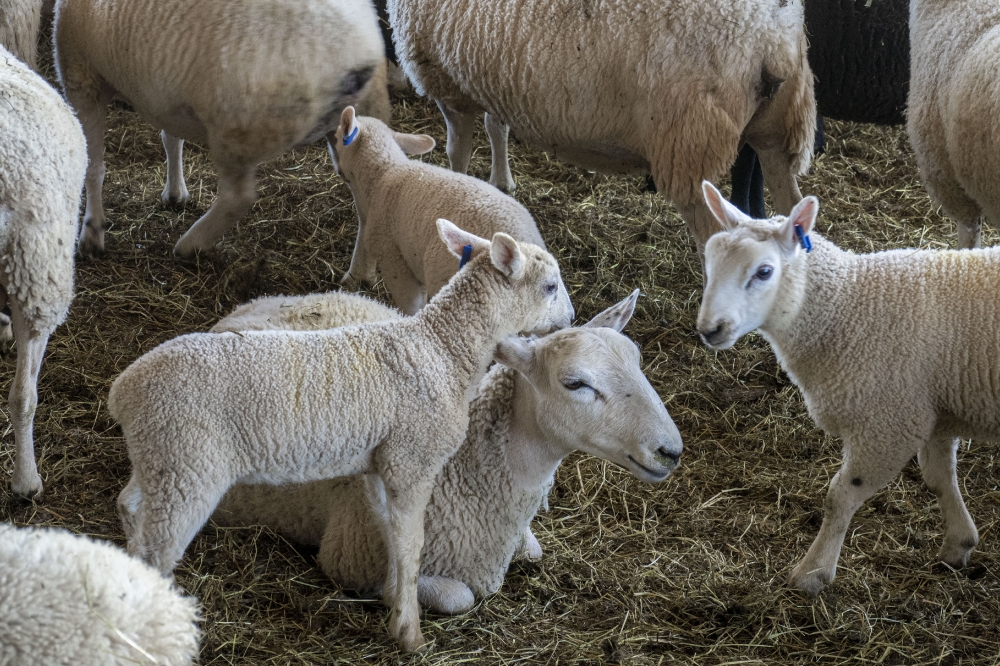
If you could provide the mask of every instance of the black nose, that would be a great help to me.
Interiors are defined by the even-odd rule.
[[[719,341],[724,337],[724,331],[725,327],[724,323],[719,323],[714,329],[707,331],[703,330],[699,330],[702,337],[705,342],[710,345],[714,344]]]
[[[656,451],[657,455],[662,458],[669,459],[676,464],[679,460],[680,454],[669,451],[664,447],[660,446]]]

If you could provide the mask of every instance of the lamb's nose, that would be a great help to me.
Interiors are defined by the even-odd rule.
[[[708,344],[711,345],[721,340],[724,334],[725,324],[720,322],[716,327],[710,330],[706,330],[700,329],[699,332],[704,341]]]

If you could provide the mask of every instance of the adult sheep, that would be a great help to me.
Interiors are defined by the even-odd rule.
[[[0,0],[0,47],[4,47],[12,54],[33,69],[37,69],[37,43],[40,26],[43,0]]]
[[[160,573],[111,544],[76,535],[60,529],[15,528],[5,523],[0,526],[0,666],[131,666],[150,663],[165,666],[189,666],[198,652],[197,601],[181,595]]]
[[[964,2],[937,0],[912,0],[910,7],[910,19],[912,60],[907,129],[922,179],[930,197],[957,223],[958,248],[971,248],[980,246],[983,217],[996,228],[1000,227],[1000,78],[996,73],[1000,60],[1000,5],[992,0],[971,0]]]
[[[102,251],[105,216],[100,195],[105,171],[103,152],[106,106],[116,94],[125,99],[149,122],[160,129],[168,164],[163,201],[180,202],[188,197],[180,167],[184,139],[205,144],[218,171],[219,189],[215,203],[176,243],[174,253],[184,258],[210,249],[254,203],[257,165],[298,145],[315,141],[337,126],[340,111],[368,94],[382,71],[380,95],[385,96],[383,45],[370,0],[261,0],[257,2],[204,2],[200,0],[59,0],[56,7],[55,41],[57,71],[67,97],[82,121],[90,157],[86,185],[85,234],[81,248],[85,253]]]
[[[0,46],[0,288],[0,307],[8,305],[11,316],[0,315],[0,338],[17,340],[17,367],[9,399],[10,419],[13,429],[16,450],[12,483],[14,493],[28,498],[40,493],[43,485],[35,463],[33,439],[33,419],[37,403],[37,379],[49,335],[66,318],[74,293],[74,253],[78,235],[78,212],[86,165],[86,147],[80,125],[62,98],[44,80]]]
[[[470,609],[475,599],[496,592],[523,538],[536,558],[542,553],[528,526],[552,484],[554,473],[565,456],[578,449],[616,463],[644,482],[662,482],[676,466],[682,447],[679,434],[661,401],[642,373],[637,347],[619,332],[630,319],[639,290],[580,327],[556,332],[533,341],[511,340],[501,343],[496,356],[501,362],[486,376],[469,408],[469,427],[463,445],[438,476],[427,510],[418,592],[420,604],[448,614]],[[365,481],[356,477],[289,486],[237,485],[227,494],[212,517],[220,525],[264,524],[297,541],[320,545],[319,562],[324,571],[342,586],[381,593],[386,560],[385,544],[366,500]],[[398,320],[400,313],[360,297],[337,292],[296,298],[276,297],[244,305],[214,326],[213,331],[281,328],[308,330],[355,324],[379,316]]]
[[[719,228],[700,197],[700,181],[720,177],[732,164],[744,139],[760,153],[767,182],[779,209],[787,213],[800,198],[795,177],[809,166],[815,121],[815,110],[800,0],[636,0],[513,0],[503,3],[463,0],[389,0],[388,9],[401,65],[418,92],[436,101],[448,124],[447,150],[452,169],[465,173],[470,159],[475,114],[484,109],[493,158],[491,184],[508,191],[513,188],[506,153],[508,127],[523,141],[580,166],[602,172],[651,174],[657,190],[677,204],[700,250],[707,238]]]

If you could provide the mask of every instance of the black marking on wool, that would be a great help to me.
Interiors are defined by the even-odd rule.
[[[357,95],[372,77],[375,69],[374,64],[350,71],[342,80],[340,90],[341,97]]]
[[[785,80],[772,74],[764,67],[761,71],[761,78],[758,84],[757,93],[758,100],[769,100],[774,97]]]

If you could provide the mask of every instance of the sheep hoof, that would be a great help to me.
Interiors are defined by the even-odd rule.
[[[84,230],[79,245],[79,252],[82,257],[87,258],[97,257],[103,254],[105,250],[104,237],[104,231],[101,225],[88,220],[84,225]]]
[[[14,494],[24,499],[32,500],[38,497],[41,493],[43,489],[43,482],[38,472],[34,472],[23,479],[15,477],[12,482],[12,490]]]
[[[174,257],[184,263],[196,263],[199,257],[204,257],[214,250],[215,246],[201,247],[197,246],[194,242],[183,237],[174,245],[173,252]]]
[[[788,582],[789,586],[803,592],[812,597],[816,597],[823,588],[832,581],[834,577],[831,572],[823,568],[816,568],[805,562],[800,562],[793,570],[789,577]]]
[[[496,182],[491,178],[489,183],[502,192],[509,195],[513,194],[516,188],[515,182],[511,179],[498,179]]]
[[[186,188],[176,192],[170,192],[165,189],[161,195],[161,200],[166,207],[175,208],[182,207],[189,199],[189,194]]]
[[[978,542],[978,538],[970,538],[960,541],[950,542],[946,540],[938,554],[938,559],[954,569],[960,569],[967,566],[972,552]]]

